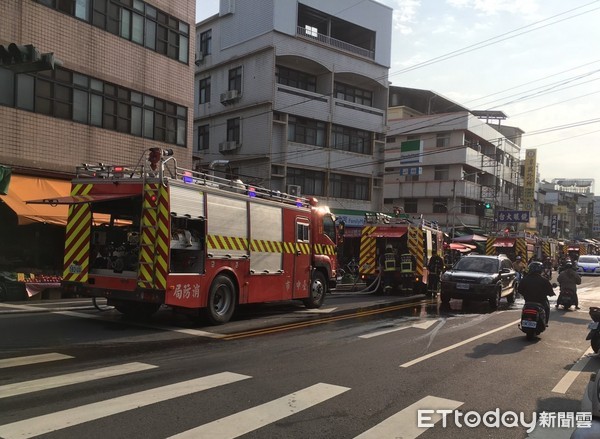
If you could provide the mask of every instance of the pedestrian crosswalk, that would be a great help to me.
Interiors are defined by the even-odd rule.
[[[188,396],[196,398],[201,393],[215,388],[235,393],[234,386],[238,383],[251,381],[253,376],[228,371],[224,371],[129,393],[52,412],[42,405],[34,411],[40,415],[22,418],[19,412],[11,413],[9,404],[0,415],[0,424],[5,419],[11,420],[0,426],[0,438],[6,439],[19,438],[29,438],[62,431],[71,428],[94,428],[82,425],[121,414],[132,413],[152,405],[164,403]],[[351,391],[349,387],[328,383],[316,382],[258,405],[242,409],[234,413],[225,413],[223,417],[180,431],[174,431],[165,436],[178,439],[217,438],[236,438],[278,422],[304,411],[314,410],[318,417],[323,417],[321,405]],[[53,375],[53,367],[62,362],[77,362],[76,358],[58,353],[0,360],[0,368],[16,368],[48,362],[43,371],[50,376],[0,386],[0,400],[5,401],[15,397],[35,396],[36,392],[48,391],[62,392],[67,385],[71,389],[75,386],[86,383],[99,384],[120,376],[130,377],[160,368],[156,365],[139,362],[133,362]],[[427,429],[414,426],[418,407],[455,409],[461,402],[428,396],[382,421],[365,427],[365,432],[356,437],[369,438],[402,437],[406,439],[416,438]],[[173,420],[169,413],[164,412],[165,421]]]

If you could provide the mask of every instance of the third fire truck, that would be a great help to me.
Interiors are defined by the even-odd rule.
[[[414,293],[426,293],[427,263],[434,251],[443,257],[443,232],[436,224],[422,219],[415,220],[378,213],[372,214],[367,212],[364,226],[361,231],[359,266],[359,273],[369,284],[377,278],[382,276],[384,268],[383,258],[387,248],[391,247],[397,257],[397,273],[393,274],[396,278],[403,270],[402,255],[410,256],[415,265],[411,267],[413,279],[409,289]],[[383,281],[380,281],[379,291],[383,291]]]
[[[293,196],[202,173],[181,169],[167,151],[152,147],[140,166],[131,167],[102,165],[78,167],[72,186],[71,196],[36,202],[70,205],[65,246],[63,286],[81,295],[104,297],[122,313],[132,315],[152,315],[162,304],[193,315],[204,314],[213,325],[228,322],[239,304],[299,299],[309,308],[320,308],[329,289],[336,285],[336,232],[334,216],[314,199]]]

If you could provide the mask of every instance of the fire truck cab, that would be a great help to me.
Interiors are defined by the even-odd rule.
[[[149,316],[163,304],[193,316],[204,315],[212,325],[229,321],[239,304],[299,299],[309,308],[321,307],[329,289],[336,286],[336,220],[327,207],[319,206],[317,200],[293,196],[204,173],[181,169],[167,151],[152,147],[147,162],[134,167],[101,165],[78,167],[70,197],[35,202],[70,205],[65,244],[63,287],[81,295],[107,298],[109,304],[126,315]]]

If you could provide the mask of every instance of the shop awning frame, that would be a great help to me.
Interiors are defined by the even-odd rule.
[[[72,205],[83,204],[93,202],[97,202],[114,200],[134,197],[140,194],[95,194],[89,195],[68,196],[52,198],[47,198],[36,200],[26,201],[26,204],[41,204],[53,206],[62,205]]]

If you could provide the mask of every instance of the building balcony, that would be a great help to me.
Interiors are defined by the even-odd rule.
[[[330,110],[329,102],[330,98],[322,94],[308,91],[301,89],[288,86],[287,85],[277,84],[276,89],[274,107],[274,111],[281,111],[292,114],[305,117],[326,120],[329,118]]]
[[[319,33],[313,30],[313,28],[308,28],[300,26],[297,26],[297,35],[308,40],[326,45],[370,59],[375,59],[375,55],[374,51],[362,48],[346,42],[337,39],[324,34]]]

